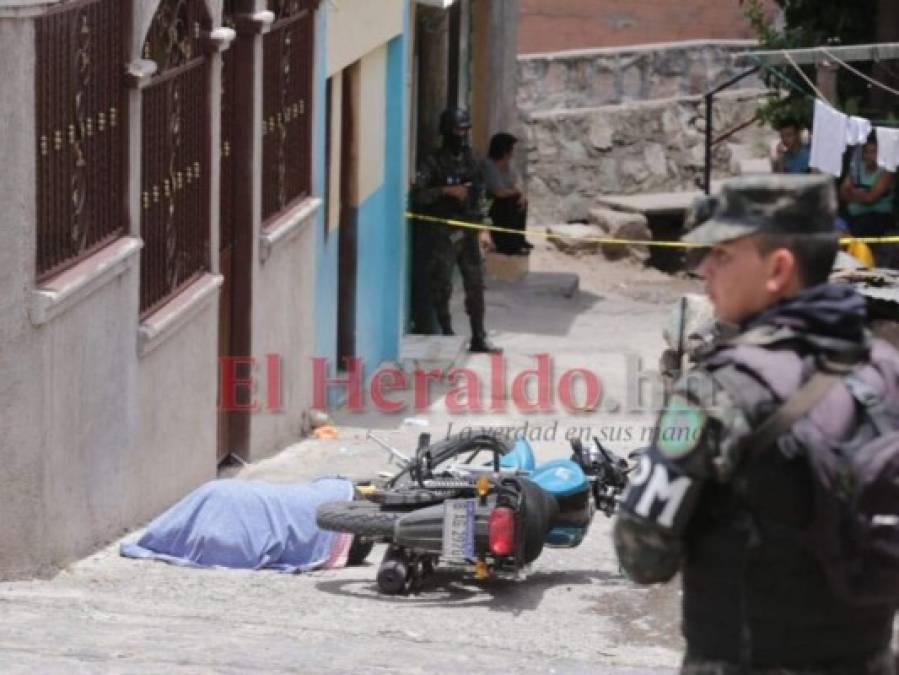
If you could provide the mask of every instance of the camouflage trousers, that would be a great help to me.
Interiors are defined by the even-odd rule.
[[[743,669],[737,664],[713,661],[703,661],[686,657],[681,669],[681,675],[896,675],[896,655],[887,650],[862,663],[851,665],[822,668],[755,668]]]
[[[471,322],[473,338],[485,338],[484,321],[485,312],[483,264],[477,232],[456,232],[434,236],[427,277],[430,297],[439,323],[445,333],[451,325],[450,312],[453,272],[458,264],[462,278],[465,297],[465,308]],[[461,233],[462,237],[452,235]]]

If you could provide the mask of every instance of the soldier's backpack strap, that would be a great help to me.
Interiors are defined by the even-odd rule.
[[[816,370],[808,381],[777,410],[772,414],[755,430],[742,439],[742,445],[745,450],[754,447],[761,451],[770,447],[802,417],[809,412],[819,403],[835,384],[843,378],[842,374]]]

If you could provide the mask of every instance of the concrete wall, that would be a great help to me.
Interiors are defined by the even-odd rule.
[[[635,47],[591,50],[524,56],[519,58],[517,104],[522,112],[545,110],[586,108],[627,102],[701,95],[715,86],[731,78],[746,69],[734,65],[734,55],[751,49],[757,43],[749,41],[699,41],[683,43],[646,45]],[[763,87],[761,80],[753,75],[736,84],[733,89],[758,89]]]
[[[4,83],[0,112],[7,124],[0,136],[0,151],[6,162],[0,193],[4,207],[0,213],[0,380],[0,579],[51,572],[153,516],[201,482],[215,475],[217,302],[210,294],[181,327],[169,331],[150,353],[139,355],[137,223],[125,224],[129,234],[75,268],[36,288],[35,283],[36,164],[33,23],[27,19],[0,19],[0,80]],[[139,146],[132,145],[132,162],[139,162]]]
[[[539,0],[521,0],[519,47],[520,54],[631,45],[648,43],[706,39],[743,39],[755,37],[743,14],[743,7],[735,0]],[[773,15],[778,11],[772,0],[764,0],[768,11]]]
[[[403,32],[404,16],[408,4],[407,0],[342,0],[338,3],[328,3],[327,76],[331,76],[376,49]]]
[[[0,150],[7,163],[0,195],[0,417],[0,579],[51,571],[146,521],[216,473],[219,294],[215,254],[211,273],[145,321],[139,321],[139,231],[140,93],[132,92],[128,235],[42,287],[35,289],[35,150],[33,13],[41,6],[13,10],[0,4],[0,113],[7,122],[0,136]],[[300,224],[278,239],[261,240],[271,233],[256,222],[252,245],[252,355],[262,361],[268,353],[282,356],[283,412],[254,414],[250,426],[250,459],[272,453],[298,437],[303,410],[312,402],[310,357],[317,351],[333,358],[336,305],[336,236],[325,235],[324,214],[314,198],[324,193],[325,84],[329,56],[325,40],[317,40],[313,114],[313,197],[295,212],[309,211]],[[406,180],[407,46],[403,34],[408,25],[406,2],[390,1],[395,13],[380,12],[382,41],[356,56],[345,45],[365,46],[361,33],[351,33],[334,59],[362,59],[362,90],[370,102],[361,131],[359,307],[360,353],[371,364],[397,357],[400,319],[403,186]],[[152,2],[135,0],[135,42],[129,51],[138,54]],[[327,2],[316,15],[317,37],[327,35]],[[218,165],[217,114],[212,115],[212,165]],[[359,2],[358,20],[371,21],[370,4]],[[212,75],[212,101],[217,100],[217,78]],[[218,178],[212,170],[213,200]],[[264,372],[260,371],[260,393],[264,392]],[[65,290],[77,289],[67,301]],[[215,230],[217,208],[211,210]]]
[[[156,516],[198,485],[215,477],[217,469],[217,394],[218,300],[209,303],[157,348],[139,358],[136,382],[129,386],[129,390],[137,389],[137,407],[132,414],[136,421],[137,433],[132,440],[127,463],[127,471],[116,477],[122,491],[127,490],[127,501],[134,513],[125,522],[126,527],[133,527]],[[104,481],[93,476],[94,489]],[[114,372],[106,381],[117,382]]]
[[[4,84],[4,96],[0,97],[0,113],[5,122],[0,138],[0,150],[9,163],[0,186],[0,199],[5,206],[0,212],[0,499],[0,575],[0,577],[17,576],[49,560],[50,553],[43,512],[45,461],[42,455],[45,415],[42,353],[47,340],[36,334],[28,319],[26,308],[33,277],[35,246],[32,229],[22,225],[35,222],[34,148],[35,144],[34,118],[30,113],[34,95],[33,81],[34,71],[33,31],[30,23],[0,19],[0,79]]]
[[[704,165],[705,92],[744,71],[735,66],[735,55],[752,47],[753,41],[699,41],[519,56],[518,96],[519,132],[525,141],[517,158],[520,169],[527,179],[531,223],[585,221],[597,195],[646,193],[695,190]],[[766,91],[760,79],[750,76],[716,97],[713,131],[716,137],[752,120]],[[735,175],[741,160],[768,156],[772,132],[754,123],[713,149],[713,178]]]
[[[324,209],[318,208],[290,237],[276,244],[264,259],[253,255],[254,267],[252,313],[253,355],[257,363],[256,377],[259,394],[257,399],[262,409],[251,417],[250,459],[257,460],[280,450],[301,437],[303,414],[312,404],[311,362],[321,321],[317,311],[318,280],[323,261],[318,248],[325,221]],[[312,199],[320,199],[325,191],[325,156],[326,94],[325,89],[329,44],[326,40],[329,22],[325,3],[315,16],[316,47],[313,79],[312,162]],[[280,378],[283,409],[276,411],[267,409],[265,392],[267,385],[266,355],[276,355],[281,359]]]
[[[554,223],[586,220],[597,195],[665,192],[697,189],[696,179],[703,173],[705,108],[702,97],[694,97],[641,102],[632,104],[538,113],[529,116],[525,125],[529,217],[533,223]],[[729,141],[716,146],[713,155],[714,178],[734,175],[738,159],[767,156],[772,133],[756,124],[733,136]],[[724,93],[715,100],[714,128],[721,133],[750,120],[765,92],[751,91]]]
[[[301,436],[303,411],[311,405],[312,381],[309,375],[314,346],[316,318],[314,312],[316,301],[316,248],[315,244],[317,233],[322,226],[322,215],[320,211],[300,233],[279,245],[256,271],[253,305],[253,352],[258,364],[256,375],[259,394],[257,398],[263,409],[252,416],[251,459],[255,460],[281,450]],[[265,409],[266,374],[265,360],[267,354],[277,354],[281,359],[281,393],[284,406],[280,412]]]

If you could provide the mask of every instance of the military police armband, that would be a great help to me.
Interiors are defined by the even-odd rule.
[[[656,447],[650,447],[641,455],[637,469],[631,475],[628,488],[622,498],[622,510],[660,527],[678,534],[684,531],[701,485],[700,481],[686,474],[677,464],[666,459]]]
[[[655,445],[662,455],[672,460],[679,460],[690,454],[699,446],[707,421],[707,416],[703,410],[687,401],[682,395],[673,395],[660,417],[655,436]]]

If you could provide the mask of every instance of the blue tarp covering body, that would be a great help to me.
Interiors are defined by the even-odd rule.
[[[338,534],[318,529],[315,519],[316,509],[322,503],[352,500],[353,484],[344,478],[322,478],[306,484],[275,484],[237,480],[217,480],[204,484],[154,520],[136,543],[123,544],[120,551],[126,557],[157,559],[184,566],[256,569],[267,568],[288,572],[302,571],[320,566],[329,559]]]

